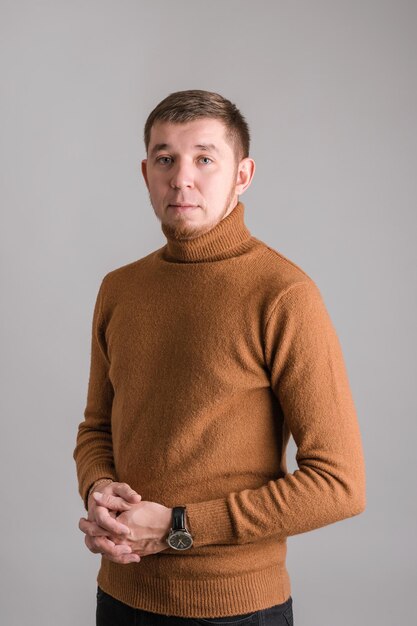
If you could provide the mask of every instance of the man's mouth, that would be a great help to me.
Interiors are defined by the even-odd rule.
[[[179,204],[172,204],[168,205],[168,206],[178,210],[183,210],[194,209],[198,207],[198,205],[181,203]]]

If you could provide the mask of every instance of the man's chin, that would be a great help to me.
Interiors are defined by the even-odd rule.
[[[190,239],[195,238],[206,232],[205,228],[201,226],[188,224],[177,224],[173,225],[172,223],[169,224],[162,222],[162,229],[166,236],[172,239],[178,240],[185,239]]]

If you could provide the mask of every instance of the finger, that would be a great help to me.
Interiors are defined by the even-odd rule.
[[[112,517],[109,513],[108,509],[104,507],[100,506],[96,506],[95,513],[95,520],[97,524],[112,534],[125,536],[131,533],[129,527],[117,521],[117,519]]]
[[[112,546],[116,546],[110,540],[107,545],[102,543],[98,543],[94,540],[86,536],[85,541],[86,545],[90,551],[96,554],[101,554],[110,560],[116,563],[125,564],[139,562],[141,559],[140,555],[127,552],[122,552],[120,549],[116,550],[112,550]]]
[[[85,542],[90,551],[96,554],[101,554],[113,562],[125,564],[135,562],[139,562],[141,558],[138,554],[133,554],[130,550],[130,548],[115,545],[111,540],[100,538],[93,539],[87,536],[86,537]]]
[[[116,545],[111,539],[104,537],[93,537],[86,535],[85,539],[85,543],[90,550],[95,553],[100,553],[105,556],[112,557],[119,557],[125,555],[132,554],[131,546],[125,545]]]
[[[97,492],[93,492],[93,497],[95,501],[98,505],[103,506],[114,511],[125,511],[131,509],[131,504],[120,497],[118,497],[108,493]]]
[[[116,521],[116,512],[109,512],[106,508],[95,506],[94,515],[96,516],[89,519],[81,518],[79,522],[79,529],[88,534],[97,536],[100,535],[113,535],[119,538],[123,538],[130,534],[130,529],[120,522]],[[101,517],[101,511],[103,512],[103,516]],[[101,521],[104,517],[105,521]],[[91,514],[90,510],[89,517]]]
[[[120,555],[122,556],[115,557],[103,555],[104,556],[110,560],[116,563],[124,564],[133,563],[138,563],[141,559],[140,555],[135,554],[131,553],[133,554]]]
[[[93,543],[88,535],[86,535],[84,541],[85,544],[90,551],[95,554],[100,553],[100,548]]]
[[[135,491],[126,483],[115,483],[111,486],[113,487],[113,491],[116,495],[120,496],[129,502],[133,503],[137,503],[141,501],[141,496]]]
[[[109,535],[109,532],[98,525],[96,522],[88,520],[82,517],[79,522],[79,529],[83,532],[87,534],[92,537],[99,536],[105,536]]]

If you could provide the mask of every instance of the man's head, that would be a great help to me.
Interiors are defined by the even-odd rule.
[[[255,162],[248,156],[250,139],[248,125],[236,106],[218,94],[201,90],[188,90],[173,93],[160,102],[150,114],[145,125],[144,136],[147,158],[142,161],[142,171],[155,214],[173,238],[193,238],[210,230],[233,210],[240,196],[250,184],[255,170]]]

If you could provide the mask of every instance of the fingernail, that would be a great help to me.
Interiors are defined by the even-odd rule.
[[[99,499],[101,499],[103,495],[101,492],[93,492],[93,496],[94,496]]]

